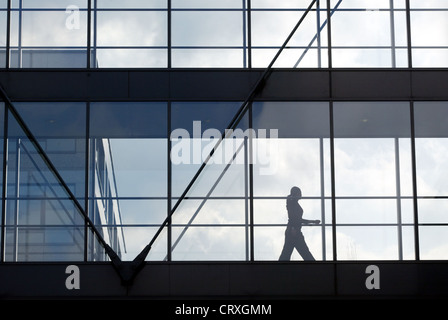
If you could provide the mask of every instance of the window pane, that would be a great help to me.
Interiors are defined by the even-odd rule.
[[[0,68],[5,68],[6,66],[6,50],[7,30],[7,15],[6,11],[0,11]]]
[[[446,67],[448,64],[448,40],[447,42],[448,34],[447,30],[448,28],[448,12],[444,11],[431,11],[425,10],[423,11],[411,11],[411,25],[413,64],[414,67]]]
[[[335,137],[334,146],[335,164],[336,220],[338,224],[361,224],[357,226],[337,226],[338,235],[342,240],[338,242],[338,259],[402,259],[407,245],[402,229],[401,222],[411,220],[413,213],[412,206],[408,205],[412,194],[412,174],[410,116],[409,104],[398,102],[343,102],[334,104],[334,131]],[[368,226],[374,224],[389,224],[392,226]],[[403,195],[410,198],[402,199]]]
[[[122,259],[133,260],[136,256],[151,239],[155,231],[150,231],[161,225],[167,214],[167,126],[167,111],[165,103],[91,103],[90,118],[90,210],[91,218],[115,251],[121,255]],[[136,243],[136,238],[141,239],[145,238],[147,242]],[[149,227],[135,228],[143,224]],[[136,227],[124,228],[128,225],[135,225]]]
[[[79,24],[74,25],[70,25],[71,20],[67,20],[68,16],[65,11],[23,11],[22,13],[18,12],[12,12],[11,17],[11,46],[38,46],[61,47],[87,47],[87,13],[83,11],[79,12]],[[21,29],[21,33],[18,32],[20,18],[22,22]]]
[[[199,103],[172,103],[172,133],[171,137],[172,187],[173,196],[180,196],[188,185],[219,139],[240,106],[240,103],[224,102],[219,103],[203,102]],[[244,162],[244,151],[237,151],[242,141],[236,138],[234,146],[232,140],[228,140],[228,149],[223,148],[222,144],[196,183],[191,191],[190,195],[205,196],[211,189],[219,177],[223,175],[216,187],[213,195],[242,195],[244,184],[244,167],[241,163],[227,167],[235,153],[239,160]],[[242,123],[246,123],[247,119],[243,119]]]
[[[444,11],[411,11],[411,22],[412,46],[448,46],[448,12]]]
[[[403,186],[399,180],[403,179],[407,182],[411,181],[410,133],[409,106],[405,103],[373,103],[335,103],[335,152],[336,186],[337,195],[342,196],[356,195],[383,196],[389,196],[396,195],[398,185]],[[411,195],[411,187],[401,191],[402,195],[405,190],[407,195]],[[400,174],[396,175],[399,168]]]
[[[448,240],[448,226],[422,226],[419,228],[420,248],[420,255],[421,259],[426,260],[444,260],[448,259],[448,250],[447,246]]]
[[[94,57],[91,61],[95,64],[91,67],[106,68],[156,68],[167,67],[167,58],[168,54],[166,49],[138,49],[115,48],[111,49],[99,49],[95,50]]]
[[[415,122],[416,144],[417,189],[420,196],[435,196],[448,195],[448,188],[445,181],[448,177],[448,171],[445,167],[445,160],[448,155],[448,104],[445,102],[419,102],[415,104]]]
[[[397,227],[375,226],[368,226],[360,227],[338,227],[337,242],[337,254],[338,260],[398,260],[399,256],[398,231]]]
[[[62,227],[7,227],[5,234],[5,260],[17,262],[32,261],[83,261],[84,237],[84,227],[77,227],[66,226]]]
[[[87,0],[12,0],[12,8],[20,8],[20,1],[23,8],[34,8],[38,9],[43,8],[66,8],[71,5],[76,6],[79,8],[87,8]]]
[[[251,7],[254,8],[271,8],[269,9],[278,8],[302,8],[306,9],[309,4],[301,1],[291,0],[284,0],[280,1],[276,0],[251,0]],[[326,1],[320,1],[320,4],[321,8],[326,6]]]
[[[404,11],[396,11],[403,8],[398,1],[393,2],[387,1],[367,1],[343,1],[331,17],[332,35],[332,44],[334,48],[333,61],[333,66],[338,67],[407,67],[406,47],[407,43],[406,18]],[[391,9],[390,11],[379,9]],[[351,9],[355,8],[359,10]]]
[[[139,227],[134,226],[130,227],[125,227],[117,229],[117,233],[122,233],[124,241],[120,251],[121,259],[124,261],[132,261],[145,247],[151,241],[158,229],[158,227]],[[167,242],[167,232],[162,232],[153,245],[145,261],[161,261],[166,258]]]
[[[243,46],[243,17],[241,12],[227,11],[174,11],[172,15],[173,22],[172,27],[172,46]]]
[[[215,260],[219,261],[246,260],[246,233],[244,227],[190,227],[182,240],[172,252],[172,259],[175,261],[211,261]],[[173,228],[173,239],[177,238],[184,228]]]
[[[84,110],[85,116],[85,104],[66,105],[57,103],[42,105],[42,113],[37,116],[33,114],[32,108],[37,108],[39,104],[16,104],[31,130],[35,130],[35,136],[53,164],[55,169],[50,166],[48,161],[44,158],[34,142],[30,140],[14,117],[10,115],[8,119],[9,155],[7,192],[5,260],[10,261],[82,261],[84,256],[84,219],[80,208],[84,205],[84,182],[85,146],[81,147],[85,140],[76,141],[76,110]],[[72,117],[73,124],[68,124],[63,116],[58,117],[54,108],[59,109],[65,116]],[[45,120],[49,110],[53,117],[51,119],[55,125]],[[77,198],[77,202],[70,197],[67,187]],[[57,178],[56,173],[61,174],[63,182]],[[64,120],[67,127],[66,130],[59,130],[64,127]],[[82,122],[77,124],[82,128]],[[84,157],[84,161],[78,160]]]
[[[97,15],[97,46],[167,46],[167,16],[166,12],[156,11],[99,11]]]
[[[15,107],[42,147],[73,193],[79,198],[85,198],[85,159],[86,111],[86,107],[85,103],[67,103],[58,102],[54,103],[14,103]],[[22,152],[30,157],[36,157],[34,154],[34,148],[30,142],[23,144],[19,143],[18,147]]]
[[[413,8],[448,8],[448,3],[444,0],[410,0],[410,7]]]
[[[172,0],[172,7],[175,8],[242,8],[242,0],[228,0],[224,1],[218,0]]]
[[[241,49],[172,49],[172,67],[205,67],[209,68],[218,67],[243,67],[245,64],[245,52]]]
[[[321,184],[322,170],[328,169],[329,163],[329,110],[327,103],[273,102],[255,103],[253,107],[253,123],[259,138],[255,139],[254,164],[254,194],[266,196],[286,196],[292,186],[301,183],[303,196],[318,196],[322,194],[322,188],[327,188]],[[273,136],[277,129],[278,139]],[[262,139],[263,135],[269,139]]]
[[[120,0],[96,0],[97,4],[97,8],[120,8],[118,9],[125,8],[167,8],[167,0],[128,0],[124,1]]]
[[[302,16],[304,12],[291,11],[254,11],[252,14],[252,43],[255,47],[260,46],[276,46],[280,47],[284,42]],[[319,35],[322,46],[327,44],[327,30],[323,24],[326,19],[326,14],[320,12],[320,29],[318,26],[316,12],[312,11],[307,16],[287,45],[306,46],[310,45],[316,47],[319,43],[315,37]]]

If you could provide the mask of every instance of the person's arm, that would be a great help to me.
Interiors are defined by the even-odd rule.
[[[301,219],[301,222],[304,224],[319,224],[320,222],[320,220],[315,220]]]

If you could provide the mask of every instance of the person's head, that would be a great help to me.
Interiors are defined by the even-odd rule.
[[[297,198],[301,198],[302,194],[301,189],[299,187],[295,186],[291,188],[290,195]]]

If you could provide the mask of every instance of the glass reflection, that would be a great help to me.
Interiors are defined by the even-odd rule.
[[[89,198],[91,218],[111,244],[112,248],[125,260],[133,260],[140,251],[151,239],[151,232],[131,232],[139,226],[146,225],[148,230],[160,225],[166,217],[167,211],[167,109],[165,103],[92,103],[90,111],[90,165]]]
[[[38,141],[44,151],[48,151],[48,156],[65,181],[66,186],[64,187],[34,144],[25,133],[15,118],[10,114],[8,118],[8,172],[5,226],[5,261],[79,261],[84,259],[84,220],[82,214],[65,188],[70,189],[75,196],[82,196],[84,174],[75,172],[83,167],[76,166],[76,153],[71,150],[67,154],[65,147],[57,149],[57,145],[65,145],[65,141],[69,142],[78,137],[73,132],[74,127],[67,126],[67,130],[56,130],[60,124],[63,129],[63,124],[66,119],[62,116],[57,118],[57,112],[53,109],[55,127],[43,130],[42,128],[51,127],[45,120],[48,109],[60,107],[62,112],[67,110],[67,117],[70,113],[70,107],[58,104],[48,104],[46,109],[43,105],[41,117],[33,117],[30,108],[37,106],[32,104],[19,105],[29,123],[29,127],[35,129]],[[85,105],[81,104],[72,110],[82,110]],[[73,159],[73,168],[69,168],[71,163],[69,159]],[[81,148],[80,156],[82,157],[85,149]],[[52,140],[56,135],[58,143]],[[83,203],[82,199],[78,199],[78,203]],[[50,145],[56,149],[51,150]],[[71,145],[78,147],[76,143]]]

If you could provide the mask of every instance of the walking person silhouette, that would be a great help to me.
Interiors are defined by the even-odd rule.
[[[291,188],[290,195],[287,196],[286,205],[288,216],[288,222],[285,234],[285,242],[280,256],[278,261],[289,261],[294,248],[295,248],[305,261],[315,261],[315,260],[306,243],[303,235],[301,231],[302,224],[319,224],[321,220],[307,220],[302,218],[303,214],[303,209],[298,202],[302,195],[301,189],[295,186]]]

